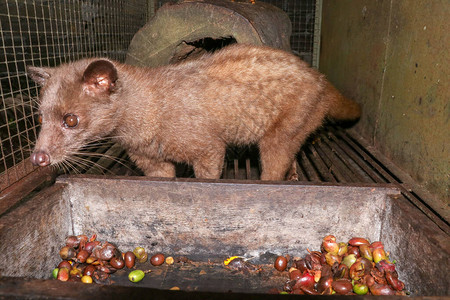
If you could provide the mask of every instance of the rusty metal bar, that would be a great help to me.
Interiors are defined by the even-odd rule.
[[[356,181],[361,182],[365,182],[363,177],[362,172],[359,168],[355,167],[355,164],[345,156],[341,156],[343,154],[336,150],[335,146],[330,144],[328,135],[327,138],[322,141],[322,146],[324,154],[328,156],[332,161],[334,166],[339,169],[345,179],[344,183],[345,182],[354,182]]]
[[[403,182],[393,174],[392,174],[380,163],[373,156],[368,154],[364,147],[358,144],[345,132],[339,131],[338,135],[341,137],[353,147],[361,156],[365,157],[371,166],[377,170],[391,183],[395,184],[406,198],[429,218],[445,232],[450,235],[450,225],[448,221],[439,216],[439,214],[421,199],[411,192],[411,190],[403,184]],[[338,132],[336,129],[332,129],[336,132]]]
[[[240,179],[239,176],[239,164],[238,159],[234,159],[233,161],[234,167],[234,178],[236,179]]]
[[[373,156],[363,149],[363,147],[355,143],[349,136],[345,134],[340,134],[344,132],[340,131],[335,130],[337,129],[332,129],[336,136],[339,137],[344,140],[348,145],[352,147],[352,149],[362,157],[363,157],[365,161],[377,171],[380,175],[384,177],[386,182],[392,182],[390,183],[401,182],[397,179],[399,178],[394,178],[391,174],[387,172],[385,168],[375,160]]]
[[[246,170],[246,179],[252,179],[251,176],[251,171],[250,158],[246,158],[245,162]]]
[[[352,146],[347,143],[343,142],[343,140],[336,136],[336,133],[330,131],[331,139],[335,145],[339,145],[339,148],[355,162],[360,168],[364,170],[367,175],[376,183],[384,183],[389,182],[384,176],[380,175],[368,162],[365,155],[357,154],[358,152]]]
[[[367,183],[375,182],[357,162],[341,148],[342,144],[336,142],[330,138],[323,142],[328,146],[328,147],[339,159],[346,168],[350,175],[349,175],[353,180],[354,182],[356,177],[357,182],[369,182]]]
[[[337,182],[336,178],[334,177],[329,168],[323,160],[323,159],[316,150],[313,144],[309,148],[311,152],[311,155],[309,155],[310,158],[314,160],[314,165],[318,168],[316,169],[320,172],[320,176],[324,179],[321,181],[332,182]]]
[[[302,151],[300,155],[301,159],[300,163],[305,171],[305,175],[309,180],[310,181],[314,181],[318,182],[322,181],[319,177],[319,176],[315,168],[311,163],[305,152],[306,151]]]
[[[327,152],[322,149],[322,139],[321,141],[314,144],[313,145],[313,146],[319,155],[322,160],[326,165],[329,171],[333,175],[337,182],[347,182],[346,176],[348,179],[348,176],[343,175],[342,171],[344,170],[337,165],[335,160],[330,157],[332,156],[327,154],[331,154],[331,152]]]
[[[305,173],[305,172],[299,162],[300,157],[297,157],[296,163],[296,167],[298,176],[298,180],[301,181],[308,181],[308,179]]]

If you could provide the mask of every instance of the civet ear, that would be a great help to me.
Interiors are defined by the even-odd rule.
[[[106,93],[109,94],[113,91],[115,87],[116,81],[118,79],[117,70],[114,65],[110,61],[104,60],[98,60],[89,64],[89,65],[84,72],[82,80],[89,92],[97,94],[101,93],[102,94]]]
[[[51,75],[50,74],[50,69],[48,68],[44,68],[31,66],[27,66],[26,71],[27,69],[27,75],[35,82],[40,86],[44,86]]]

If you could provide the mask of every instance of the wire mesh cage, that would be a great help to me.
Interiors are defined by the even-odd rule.
[[[4,189],[33,171],[33,166],[26,160],[30,155],[39,130],[39,123],[36,114],[36,102],[38,88],[26,75],[26,65],[52,66],[86,57],[106,57],[120,61],[125,61],[128,46],[134,35],[147,21],[156,10],[168,1],[146,0],[110,0],[106,1],[96,0],[36,0],[32,1],[20,0],[0,0],[0,76],[1,86],[0,95],[1,99],[0,110],[0,190]],[[284,10],[290,18],[293,26],[293,33],[291,39],[291,47],[295,53],[311,64],[315,65],[317,54],[318,28],[316,0],[297,1],[293,0],[262,0]]]
[[[95,0],[84,1],[68,0],[33,1],[3,0],[0,3],[0,79],[1,83],[0,130],[1,137],[0,152],[0,189],[4,189],[31,171],[33,167],[25,159],[29,156],[37,134],[38,123],[34,110],[37,88],[35,84],[28,80],[25,70],[27,65],[44,66],[53,66],[85,57],[101,56],[124,61],[128,45],[135,33],[147,21],[147,0],[122,1],[118,0],[105,1]]]
[[[317,9],[316,5],[320,3],[320,1],[312,0],[294,1],[282,0],[261,0],[271,4],[280,8],[287,13],[290,18],[292,24],[291,45],[292,50],[305,61],[311,65],[317,67],[316,60],[317,52],[318,48],[315,48],[315,44],[318,43],[318,38],[320,35],[320,23],[318,20],[320,13]]]
[[[320,37],[320,13],[322,0],[304,0],[300,1],[296,0],[257,0],[260,2],[268,3],[282,9],[289,17],[292,23],[291,46],[293,52],[314,67],[318,67],[318,56]],[[173,0],[158,0],[155,7],[159,8],[166,3],[173,2]],[[229,0],[231,1],[252,2],[248,0]]]

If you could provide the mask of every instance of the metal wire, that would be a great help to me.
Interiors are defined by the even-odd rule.
[[[314,67],[318,67],[318,46],[320,34],[320,11],[316,11],[321,8],[320,4],[322,0],[255,0],[257,1],[271,4],[281,9],[287,13],[292,23],[291,46],[292,51],[304,60]],[[173,2],[173,0],[157,0],[157,6],[158,8],[168,2]],[[240,2],[245,2],[245,0],[240,0]]]
[[[35,84],[30,81],[25,71],[27,65],[42,66],[52,66],[86,57],[101,56],[121,61],[125,59],[127,48],[133,36],[147,21],[147,0],[141,0],[50,0],[46,1],[8,0],[0,0],[0,105],[0,190],[4,189],[33,170],[32,166],[26,162],[37,136],[38,126],[35,116],[34,103],[38,90]]]
[[[269,3],[281,9],[287,13],[290,18],[292,24],[291,45],[292,50],[305,61],[314,66],[313,64],[314,60],[314,55],[318,55],[314,51],[314,40],[316,17],[316,0],[304,0],[300,1],[296,0],[256,0],[259,1]]]
[[[33,168],[26,159],[30,154],[39,129],[35,114],[35,99],[39,89],[25,74],[26,65],[43,66],[52,66],[86,57],[101,56],[123,61],[126,55],[127,47],[133,36],[145,23],[148,17],[147,13],[155,7],[159,7],[168,1],[124,0],[59,0],[38,1],[14,0],[0,0],[0,94],[1,99],[0,112],[0,190],[2,190],[31,172]],[[293,0],[260,0],[274,5],[286,11],[293,23],[292,49],[306,61],[312,63],[315,6],[316,0],[297,1]]]

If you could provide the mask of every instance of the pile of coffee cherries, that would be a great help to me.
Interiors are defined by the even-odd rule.
[[[366,239],[357,237],[351,238],[347,243],[337,242],[335,236],[329,235],[324,237],[321,246],[321,251],[311,251],[303,258],[293,258],[289,270],[289,277],[283,288],[283,293],[296,294],[321,295],[339,294],[346,295],[406,295],[404,283],[398,279],[398,275],[394,264],[389,261],[389,253],[385,251],[383,243],[378,241],[371,243]],[[287,269],[289,259],[283,256],[278,256],[273,266],[281,272]]]
[[[95,233],[90,239],[85,235],[71,236],[67,237],[65,246],[61,248],[59,253],[62,260],[52,273],[53,278],[63,281],[80,281],[84,283],[90,283],[94,282],[102,284],[110,284],[110,275],[120,269],[126,268],[132,269],[137,262],[142,263],[148,261],[148,255],[143,247],[137,247],[132,251],[122,252],[113,244],[106,241],[102,242],[97,240]],[[141,270],[132,270],[129,275],[130,282],[139,282],[144,276],[145,272]],[[163,254],[157,253],[151,257],[150,262],[155,266],[160,265],[166,260]]]

